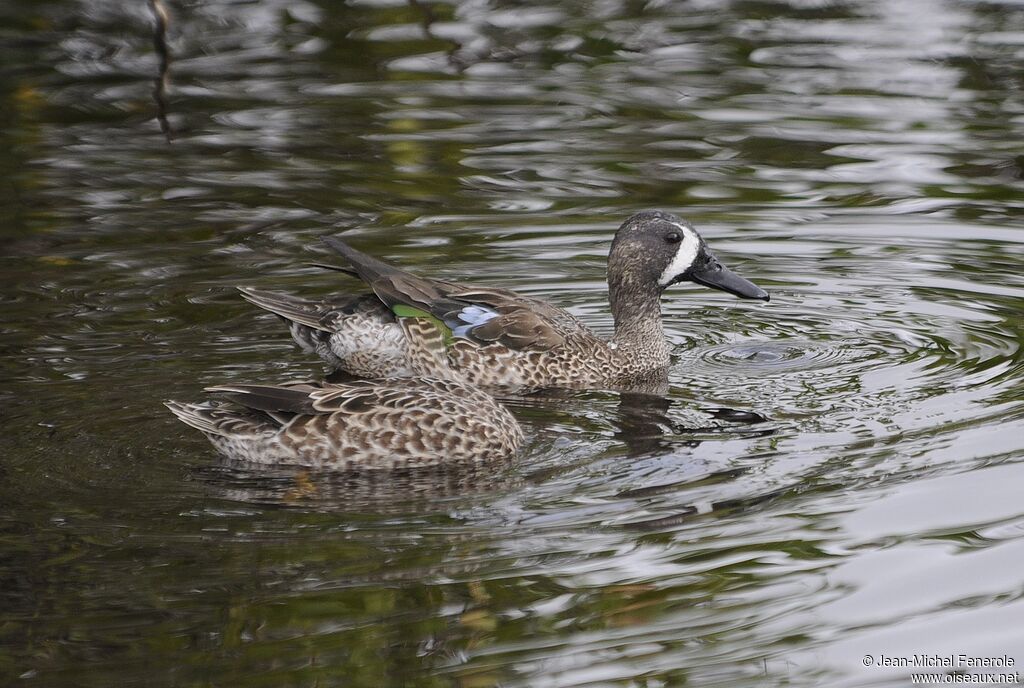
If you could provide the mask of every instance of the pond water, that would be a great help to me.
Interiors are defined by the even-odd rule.
[[[152,94],[158,67],[149,6],[141,1],[8,0],[0,5],[0,295],[4,338],[0,403],[0,684],[34,686],[622,686],[909,685],[908,669],[877,666],[883,658],[957,654],[1024,657],[1024,4],[954,0],[634,2],[199,0],[169,2],[171,70],[166,96],[171,142],[162,135]],[[529,439],[515,462],[474,473],[370,479],[224,466],[206,440],[165,412],[163,399],[197,400],[209,384],[319,377],[324,367],[295,349],[278,321],[240,300],[233,287],[243,284],[313,296],[352,289],[351,280],[307,265],[322,257],[319,236],[344,231],[355,245],[427,275],[509,287],[566,306],[600,332],[610,332],[603,264],[612,232],[626,216],[644,207],[671,210],[693,220],[725,263],[773,293],[767,305],[696,287],[673,287],[663,300],[674,359],[667,396],[588,392],[513,401]]]

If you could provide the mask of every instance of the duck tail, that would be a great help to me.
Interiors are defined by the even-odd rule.
[[[300,324],[310,328],[327,332],[331,331],[330,324],[325,317],[337,310],[336,306],[309,301],[289,295],[265,291],[248,287],[237,287],[242,297],[249,302],[288,321]]]
[[[187,404],[170,400],[163,403],[178,419],[187,425],[204,433],[212,435],[225,435],[223,423],[224,419],[224,411],[210,406],[195,404]]]

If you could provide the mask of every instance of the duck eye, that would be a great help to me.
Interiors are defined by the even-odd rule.
[[[666,243],[673,244],[679,243],[681,240],[681,235],[677,232],[671,232],[666,234],[664,238]]]

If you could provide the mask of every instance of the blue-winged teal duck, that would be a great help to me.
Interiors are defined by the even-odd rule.
[[[721,265],[691,224],[665,211],[644,211],[631,216],[617,229],[608,258],[609,299],[615,327],[612,339],[603,340],[572,315],[547,303],[506,290],[468,285],[416,276],[358,251],[335,237],[324,241],[349,262],[352,268],[337,268],[363,280],[373,292],[316,302],[249,288],[239,289],[247,300],[286,319],[294,339],[304,350],[315,353],[338,368],[360,377],[429,377],[460,380],[485,387],[511,389],[629,387],[631,382],[651,379],[652,374],[665,375],[671,353],[663,329],[659,297],[668,286],[687,280],[749,299],[769,300],[769,294]]]
[[[204,433],[221,453],[233,460],[265,464],[290,464],[342,470],[400,469],[480,463],[512,457],[524,438],[515,417],[491,396],[474,387],[456,381],[401,378],[333,384],[304,382],[275,386],[249,385],[228,385],[206,389],[226,399],[228,403],[185,404],[171,401],[165,404],[182,422]]]

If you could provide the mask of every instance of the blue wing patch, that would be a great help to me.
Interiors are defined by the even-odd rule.
[[[451,328],[453,336],[467,338],[469,330],[490,320],[498,316],[497,312],[488,308],[476,305],[469,305],[464,308],[455,315],[459,323],[462,323]]]

